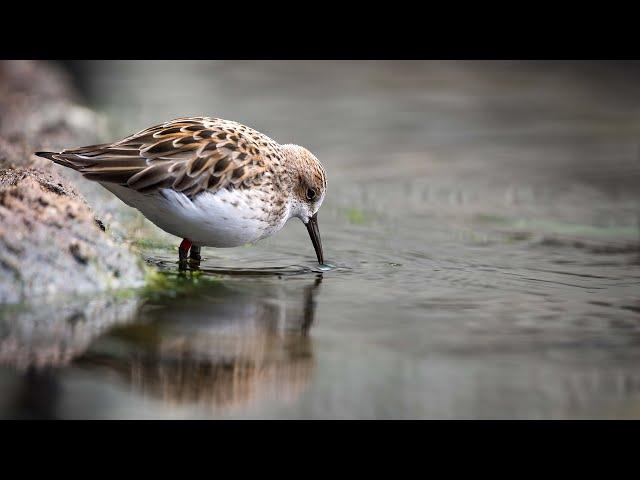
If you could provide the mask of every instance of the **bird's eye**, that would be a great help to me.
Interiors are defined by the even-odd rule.
[[[308,188],[306,192],[306,198],[309,200],[313,200],[316,196],[316,192],[314,189],[310,188]]]

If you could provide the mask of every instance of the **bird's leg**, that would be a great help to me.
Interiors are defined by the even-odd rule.
[[[200,262],[201,260],[201,256],[200,254],[201,248],[200,246],[192,245],[190,251],[190,260],[194,261],[195,262]]]
[[[192,245],[191,247],[189,261],[189,265],[191,269],[199,270],[201,258],[200,253],[200,246]]]
[[[189,249],[191,248],[192,244],[190,240],[185,238],[181,243],[179,247],[179,263],[184,264],[182,263],[186,263],[188,257]]]

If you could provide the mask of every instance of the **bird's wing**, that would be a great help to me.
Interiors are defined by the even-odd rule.
[[[234,122],[204,117],[188,117],[175,119],[166,123],[148,128],[113,144],[104,144],[66,150],[58,154],[51,154],[47,157],[61,164],[81,172],[86,178],[101,182],[117,183],[143,193],[150,193],[162,188],[174,189],[191,197],[204,190],[215,191],[222,188],[237,188],[252,186],[268,169],[269,162],[277,161],[279,157],[278,146],[274,141],[250,128]]]

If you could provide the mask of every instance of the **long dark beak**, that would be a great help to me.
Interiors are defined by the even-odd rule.
[[[318,226],[317,211],[309,220],[306,226],[308,232],[315,250],[319,264],[324,264],[323,252],[319,230]]]

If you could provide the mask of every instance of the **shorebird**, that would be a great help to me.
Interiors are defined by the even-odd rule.
[[[318,225],[318,212],[326,193],[326,173],[318,159],[304,147],[291,144],[282,145],[254,129],[233,121],[208,117],[182,117],[148,128],[114,143],[94,145],[55,152],[35,152],[39,156],[82,173],[85,178],[98,182],[126,204],[139,210],[146,218],[165,231],[183,239],[179,247],[179,262],[200,261],[201,246],[232,247],[254,242],[277,233],[291,217],[297,217],[305,224],[320,264],[324,263],[323,253]]]

